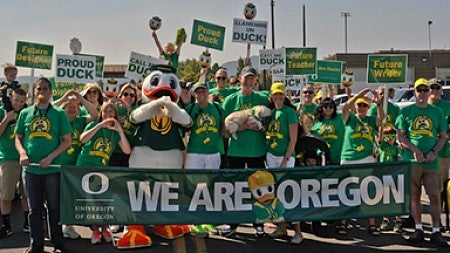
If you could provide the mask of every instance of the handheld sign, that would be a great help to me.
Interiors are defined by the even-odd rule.
[[[202,46],[207,48],[211,48],[219,50],[223,50],[224,42],[225,31],[225,27],[219,26],[214,24],[201,21],[197,20],[194,20],[193,24],[191,40],[191,44]]]
[[[79,55],[90,56],[94,56],[96,59],[96,65],[95,78],[97,79],[101,79],[103,78],[104,64],[105,58],[106,57],[97,55],[81,54],[76,54]]]
[[[267,31],[268,21],[262,21],[250,20],[234,18],[233,21],[233,35],[232,42],[236,42],[254,44],[266,45]]]
[[[299,75],[316,74],[316,66],[317,48],[285,48],[286,63],[285,67],[286,75]]]
[[[35,68],[40,69],[51,69],[52,60],[53,54],[53,45],[48,45],[28,42],[18,41],[17,44],[15,59],[15,65],[19,67]]]
[[[317,74],[309,75],[309,82],[323,83],[340,84],[341,82],[342,72],[342,68],[343,62],[339,61],[324,61],[318,60],[317,63]]]
[[[391,54],[393,55],[368,55],[367,74],[367,83],[402,83],[406,82],[407,59],[407,55]]]
[[[260,49],[259,52],[259,69],[263,69],[270,70],[272,75],[272,81],[275,82],[282,82],[284,78],[285,72],[285,52],[284,48],[281,48],[277,49]]]
[[[138,82],[144,79],[144,76],[148,75],[151,71],[150,70],[151,66],[156,64],[156,65],[160,64],[167,65],[169,61],[161,60],[161,59],[145,55],[134,52],[131,52],[129,61],[125,74],[125,76]]]
[[[74,55],[64,55],[56,54],[56,69],[55,82],[79,82],[86,83],[95,81],[96,65],[96,57],[92,56]]]

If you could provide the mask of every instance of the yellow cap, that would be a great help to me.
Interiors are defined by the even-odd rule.
[[[275,184],[275,180],[273,175],[270,172],[258,170],[259,171],[255,171],[253,174],[249,176],[248,180],[249,188],[251,191],[258,188],[262,186],[266,186]]]
[[[415,89],[419,86],[425,86],[429,88],[429,83],[427,79],[423,78],[420,78],[416,80],[414,84],[414,89]]]
[[[275,94],[279,93],[286,94],[286,88],[284,84],[285,83],[280,82],[276,82],[271,85],[271,93],[272,95]]]
[[[361,97],[357,99],[355,103],[356,104],[363,103],[369,105],[371,104],[369,103],[371,103],[369,99],[365,97]]]

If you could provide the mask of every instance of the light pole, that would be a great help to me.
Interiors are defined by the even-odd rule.
[[[429,45],[429,67],[432,68],[432,60],[431,43],[431,26],[433,23],[433,21],[429,20],[428,23],[428,29]]]
[[[341,12],[341,16],[344,17],[344,32],[345,48],[345,53],[349,52],[348,51],[347,48],[348,50],[347,43],[347,37],[348,33],[347,30],[348,24],[347,20],[350,15],[350,13],[348,12]]]

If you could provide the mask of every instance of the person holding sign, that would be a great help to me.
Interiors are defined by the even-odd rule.
[[[62,164],[60,156],[71,144],[71,126],[65,112],[61,109],[52,105],[50,102],[52,94],[52,87],[50,81],[46,78],[42,77],[35,83],[34,92],[35,98],[37,98],[35,105],[26,108],[22,110],[17,121],[15,132],[15,145],[20,157],[20,163],[23,167],[24,171],[23,176],[25,183],[26,192],[29,199],[30,211],[29,216],[31,244],[27,252],[43,252],[44,246],[44,231],[42,219],[42,214],[44,210],[44,203],[47,207],[50,226],[51,239],[55,248],[55,252],[66,252],[61,239],[63,238],[60,222],[60,166],[53,166]]]

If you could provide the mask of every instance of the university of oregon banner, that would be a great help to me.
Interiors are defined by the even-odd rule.
[[[61,172],[61,223],[66,224],[78,224],[82,225],[97,224],[192,224],[211,223],[215,224],[253,222],[260,214],[284,211],[275,215],[283,215],[287,221],[306,220],[319,220],[391,216],[410,213],[410,165],[406,162],[317,167],[301,167],[289,169],[257,170],[240,169],[236,170],[175,170],[137,169],[113,167],[99,167],[63,166]],[[262,201],[270,201],[260,205],[253,196]]]

